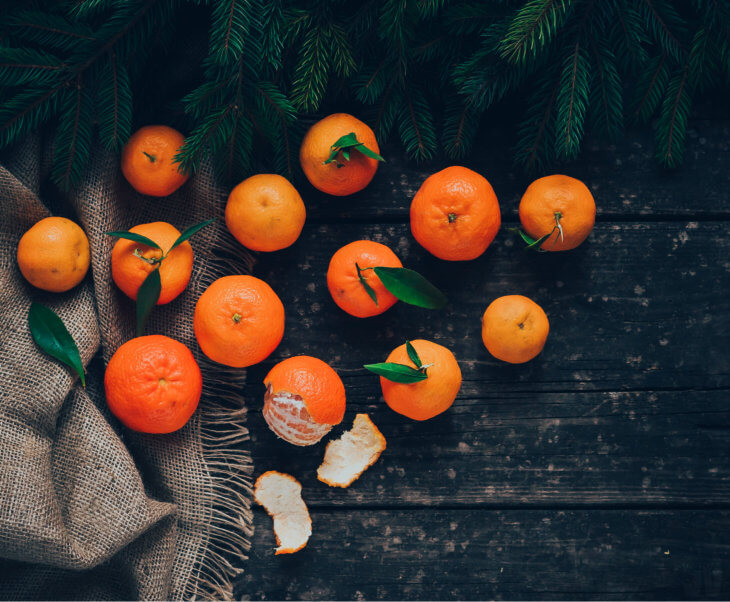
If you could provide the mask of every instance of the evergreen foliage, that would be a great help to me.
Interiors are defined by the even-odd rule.
[[[625,122],[654,122],[657,160],[668,168],[681,164],[691,109],[699,95],[727,85],[730,78],[730,4],[729,0],[362,0],[358,2],[322,0],[71,0],[23,3],[9,10],[0,28],[0,147],[7,146],[41,125],[56,121],[53,180],[65,189],[80,178],[95,140],[118,152],[136,126],[142,73],[151,62],[175,61],[174,47],[187,41],[175,38],[175,25],[191,4],[204,4],[207,56],[189,70],[198,76],[180,102],[188,124],[186,143],[177,155],[182,170],[195,171],[209,151],[226,178],[239,179],[262,165],[291,176],[295,168],[302,119],[331,105],[346,106],[370,123],[381,142],[396,136],[412,159],[428,160],[441,148],[452,160],[463,158],[473,146],[483,114],[496,104],[510,100],[519,110],[514,157],[526,169],[537,169],[578,156],[586,130],[612,140],[620,136]]]

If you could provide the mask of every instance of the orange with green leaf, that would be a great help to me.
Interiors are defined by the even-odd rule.
[[[359,240],[348,244],[338,250],[331,259],[327,274],[327,285],[335,303],[342,309],[351,315],[362,318],[381,314],[391,307],[399,300],[421,307],[432,309],[442,308],[447,302],[446,296],[421,275],[413,270],[403,268],[399,259],[391,249],[385,245],[373,241]]]
[[[419,340],[409,341],[393,350],[384,363],[364,365],[366,369],[379,375],[383,396],[389,407],[398,413],[414,420],[423,421],[434,417],[448,410],[453,403],[460,389],[462,380],[461,370],[452,352],[447,348],[427,340]]]
[[[523,231],[518,231],[530,250],[549,251],[562,251],[574,249],[586,239],[592,230],[595,222],[596,208],[594,198],[586,185],[578,179],[563,175],[550,175],[536,180],[528,187],[520,202],[519,213]]]
[[[313,125],[304,137],[300,149],[300,163],[303,171],[312,185],[325,193],[337,196],[345,196],[353,194],[365,188],[372,180],[377,170],[379,161],[385,161],[379,154],[380,150],[375,136],[371,128],[357,118],[345,113],[337,113],[328,116]]]
[[[113,247],[111,256],[112,278],[119,288],[129,297],[137,302],[137,332],[141,336],[149,313],[154,306],[168,303],[181,294],[187,286],[192,272],[193,262],[193,251],[188,239],[200,230],[215,220],[211,219],[190,227],[182,233],[168,222],[155,222],[136,226],[127,231],[113,231],[105,234],[119,238]]]

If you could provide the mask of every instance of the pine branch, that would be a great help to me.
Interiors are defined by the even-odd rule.
[[[528,57],[537,55],[544,47],[548,45],[557,31],[564,23],[572,3],[571,0],[530,0],[517,11],[499,48],[501,56],[512,63],[523,63]]]
[[[652,60],[643,73],[638,82],[636,88],[638,94],[633,113],[633,120],[645,122],[649,120],[656,110],[662,99],[669,77],[669,69],[667,63],[667,56],[664,54]]]
[[[623,129],[623,92],[621,79],[616,66],[615,57],[609,48],[602,44],[593,43],[592,47],[595,69],[595,75],[591,89],[590,105],[593,126],[601,134],[612,140],[616,140]]]
[[[591,76],[590,65],[585,51],[577,41],[572,51],[566,58],[563,67],[560,86],[556,100],[556,128],[557,132],[556,149],[558,157],[569,159],[574,157],[578,154],[583,134],[584,117],[588,106]]]
[[[52,180],[63,189],[68,190],[80,177],[88,162],[91,146],[93,115],[93,99],[91,94],[85,89],[82,77],[78,75],[75,84],[65,96],[61,109],[69,118],[60,121],[56,134],[54,148],[54,164],[51,174]]]
[[[105,64],[99,78],[97,101],[99,125],[99,137],[106,148],[113,150],[120,150],[131,134],[132,122],[132,108],[133,102],[130,82],[127,70],[123,65],[119,65],[114,52],[112,50],[109,62]]]
[[[6,25],[12,38],[16,41],[32,42],[33,43],[67,52],[72,50],[79,41],[94,42],[93,30],[85,24],[71,21],[62,16],[45,11],[21,10],[6,17]]]
[[[662,165],[671,168],[678,166],[681,162],[688,118],[691,105],[691,100],[688,90],[689,65],[687,63],[681,70],[672,77],[667,88],[668,95],[664,99],[658,120],[656,137],[657,141],[657,158]]]
[[[0,48],[0,79],[5,86],[16,87],[31,83],[37,86],[46,86],[55,83],[67,68],[66,64],[56,57],[44,51],[32,49],[14,48]]]
[[[404,100],[399,121],[399,132],[406,151],[410,156],[418,160],[426,160],[431,158],[435,152],[437,141],[434,122],[430,107],[422,93],[416,87],[407,87],[404,91]]]

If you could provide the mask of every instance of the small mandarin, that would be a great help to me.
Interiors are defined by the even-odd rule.
[[[402,263],[390,248],[380,243],[366,240],[358,240],[341,247],[332,257],[327,272],[327,286],[336,304],[347,313],[356,317],[363,318],[381,314],[397,303],[397,298],[387,290],[371,268],[376,267],[402,267]],[[357,267],[361,268],[361,275],[375,292],[377,303],[371,298],[358,275]]]
[[[306,134],[302,142],[299,156],[302,169],[311,184],[318,189],[330,195],[345,196],[353,194],[365,188],[373,178],[378,168],[378,161],[354,149],[349,152],[349,159],[344,158],[341,153],[336,161],[325,163],[330,156],[332,145],[343,136],[354,133],[358,141],[375,153],[380,152],[375,135],[370,127],[355,117],[345,113],[337,113],[328,116],[313,125]]]
[[[151,271],[160,268],[161,291],[157,305],[169,303],[183,292],[188,284],[192,273],[193,261],[193,250],[189,241],[184,242],[168,253],[169,249],[181,234],[179,230],[167,222],[155,222],[139,225],[129,229],[129,231],[146,237],[158,244],[161,250],[133,241],[120,238],[114,245],[111,256],[112,278],[125,295],[136,301],[140,287]],[[163,261],[156,263],[165,253],[167,254]]]
[[[414,420],[423,421],[434,417],[448,410],[453,403],[461,387],[462,377],[458,363],[450,350],[442,346],[427,340],[418,339],[411,342],[419,357],[423,366],[428,366],[426,369],[427,379],[411,384],[397,383],[380,376],[383,396],[388,406],[396,412]],[[417,368],[408,355],[406,345],[403,344],[392,351],[385,362],[403,364]]]
[[[204,291],[198,300],[194,314],[194,329],[197,340],[203,353],[212,360],[221,364],[238,368],[247,367],[260,362],[270,355],[281,341],[284,333],[285,315],[283,304],[277,295],[266,282],[255,277],[246,275],[232,275],[217,279]]]
[[[346,398],[344,385],[335,370],[322,360],[309,356],[295,356],[282,361],[275,365],[264,379],[266,390],[264,401],[263,414],[268,426],[277,436],[295,445],[303,446],[315,444],[330,431],[333,425],[339,424],[344,417],[346,402]]]
[[[184,136],[179,132],[167,126],[161,125],[149,125],[141,128],[130,137],[122,150],[121,165],[124,176],[136,191],[142,194],[159,197],[168,196],[174,192],[187,181],[189,175],[182,173],[178,170],[179,164],[172,161],[175,155],[184,142]]]
[[[487,308],[482,319],[482,337],[487,350],[496,358],[509,363],[523,363],[531,360],[543,350],[549,331],[549,321],[543,309],[529,298],[519,295],[509,295],[497,298]]]
[[[248,178],[236,186],[230,194],[225,211],[226,224],[229,230],[240,243],[251,250],[267,252],[276,251],[291,246],[298,238],[304,225],[306,216],[305,206],[297,190],[286,178],[275,174],[258,174]]]
[[[104,383],[107,402],[112,413],[131,430],[148,433],[170,433],[183,427],[195,411],[202,393],[202,375],[192,353],[184,344],[163,335],[150,335],[131,339],[118,348],[110,360],[105,372]]]
[[[20,271],[26,280],[37,288],[52,292],[65,292],[76,286],[84,279],[90,264],[89,241],[83,230],[75,223],[63,217],[47,217],[34,224],[20,239],[17,250],[17,260]]]
[[[423,183],[413,199],[410,209],[410,223],[413,236],[425,249],[440,259],[451,261],[462,261],[475,259],[483,253],[494,239],[501,224],[501,215],[497,198],[489,182],[481,175],[465,167],[452,166],[429,176]]]
[[[587,238],[594,226],[596,213],[595,201],[588,187],[578,179],[563,175],[551,175],[536,180],[528,187],[520,202],[519,213],[521,224],[526,233],[536,240],[546,235],[550,236],[539,246],[542,251],[562,251],[576,248]]]

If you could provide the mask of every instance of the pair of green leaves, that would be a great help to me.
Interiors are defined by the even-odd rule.
[[[377,293],[368,283],[362,272],[372,269],[387,290],[400,300],[412,305],[429,309],[441,309],[448,301],[446,296],[437,288],[419,273],[411,269],[394,267],[381,267],[381,266],[362,268],[356,263],[356,269],[359,280],[372,300],[378,305]]]
[[[428,366],[423,365],[417,352],[410,341],[406,341],[406,349],[409,357],[416,367],[416,368],[403,364],[392,362],[388,362],[363,365],[364,368],[380,376],[397,383],[407,384],[411,384],[425,380],[428,376],[427,371]]]
[[[33,338],[42,350],[66,365],[78,374],[83,386],[86,386],[84,369],[78,348],[60,317],[52,310],[46,306],[33,301],[29,310],[28,319],[29,328]]]
[[[159,270],[160,265],[170,252],[206,226],[214,222],[213,218],[194,225],[183,231],[166,253],[162,249],[158,244],[149,238],[139,234],[127,231],[113,231],[105,233],[108,235],[129,240],[160,250],[163,254],[158,258],[145,258],[139,250],[135,250],[135,254],[140,260],[155,265],[155,269],[150,272],[141,285],[137,293],[136,312],[137,335],[141,336],[144,331],[149,315],[159,299],[161,291],[161,280]]]
[[[349,161],[352,150],[353,151],[359,152],[367,157],[380,161],[384,161],[384,158],[367,147],[363,143],[358,141],[355,133],[352,132],[339,138],[331,147],[331,153],[327,160],[323,161],[325,165],[336,161],[337,168],[345,166],[337,160],[337,156],[340,152],[344,161]]]
[[[523,250],[531,251],[546,252],[546,249],[542,248],[543,243],[549,239],[557,230],[559,235],[556,238],[564,239],[564,234],[562,226],[560,222],[562,215],[559,211],[554,213],[556,224],[550,232],[537,239],[534,239],[519,228],[510,228],[509,231],[518,234],[527,245]]]

